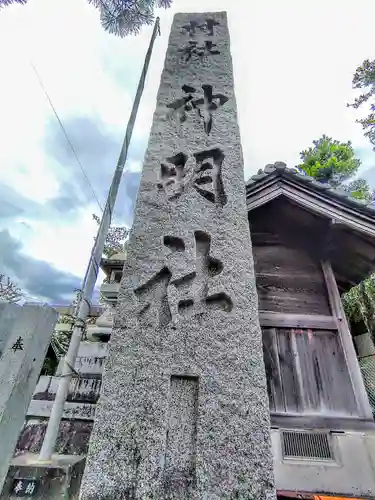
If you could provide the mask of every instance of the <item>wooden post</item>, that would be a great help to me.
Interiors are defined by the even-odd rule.
[[[352,383],[354,392],[361,417],[368,419],[373,419],[371,407],[368,398],[363,379],[357,358],[349,327],[343,307],[333,270],[330,262],[327,260],[322,263],[322,268],[327,288],[332,313],[336,320],[338,330],[341,340],[350,378]]]

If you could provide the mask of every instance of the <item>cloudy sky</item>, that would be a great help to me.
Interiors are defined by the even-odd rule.
[[[10,276],[32,297],[53,303],[69,302],[74,288],[80,286],[96,230],[91,213],[101,214],[98,202],[102,207],[117,158],[151,31],[146,28],[139,36],[120,39],[106,33],[100,26],[99,14],[84,0],[30,0],[26,6],[12,6],[0,12],[1,75],[0,84],[0,124],[2,135],[0,151],[0,272]],[[227,10],[229,16],[237,99],[247,178],[268,163],[280,160],[292,165],[298,164],[299,152],[324,133],[340,140],[351,140],[362,163],[362,173],[375,187],[375,156],[355,120],[358,114],[345,106],[354,96],[351,86],[352,73],[364,58],[375,58],[375,1],[367,0],[175,0],[173,9],[160,11],[162,36],[157,39],[145,91],[133,136],[132,145],[115,212],[115,223],[131,226],[133,209],[171,22],[174,12],[216,10]],[[91,188],[71,150],[33,69],[33,64],[37,70],[90,181]]]

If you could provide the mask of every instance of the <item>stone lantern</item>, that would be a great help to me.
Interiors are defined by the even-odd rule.
[[[126,246],[124,245],[123,252],[115,254],[108,258],[101,258],[100,266],[106,275],[106,277],[100,288],[101,297],[104,304],[104,310],[100,317],[96,320],[95,324],[87,326],[87,340],[96,341],[108,342],[113,325],[113,320],[119,292],[123,266],[126,259]]]

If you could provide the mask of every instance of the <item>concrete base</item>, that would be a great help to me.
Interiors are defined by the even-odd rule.
[[[12,493],[14,480],[18,478],[27,479],[32,479],[38,481],[38,487],[32,498],[40,500],[78,500],[79,496],[79,488],[82,475],[84,470],[85,458],[81,456],[65,455],[54,455],[50,464],[42,464],[37,462],[38,455],[34,454],[25,454],[12,460],[4,486],[3,490],[0,496],[0,500],[15,500],[20,497]]]
[[[275,476],[277,491],[309,492],[315,494],[326,494],[346,497],[375,498],[375,432],[347,432],[339,433],[331,432],[330,437],[330,444],[333,454],[332,460],[323,460],[303,458],[283,458],[280,430],[272,429],[271,434]]]

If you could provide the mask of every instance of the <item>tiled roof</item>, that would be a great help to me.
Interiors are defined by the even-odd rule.
[[[277,177],[289,179],[307,187],[314,191],[323,193],[334,199],[343,203],[353,208],[374,216],[375,214],[375,206],[374,202],[370,203],[366,201],[357,199],[350,196],[350,192],[345,191],[341,189],[335,189],[326,183],[320,182],[309,176],[302,173],[295,168],[288,168],[286,164],[282,162],[276,162],[273,164],[267,164],[264,169],[260,169],[257,174],[252,176],[246,183],[247,192],[251,191],[256,185],[261,183],[268,179]]]

